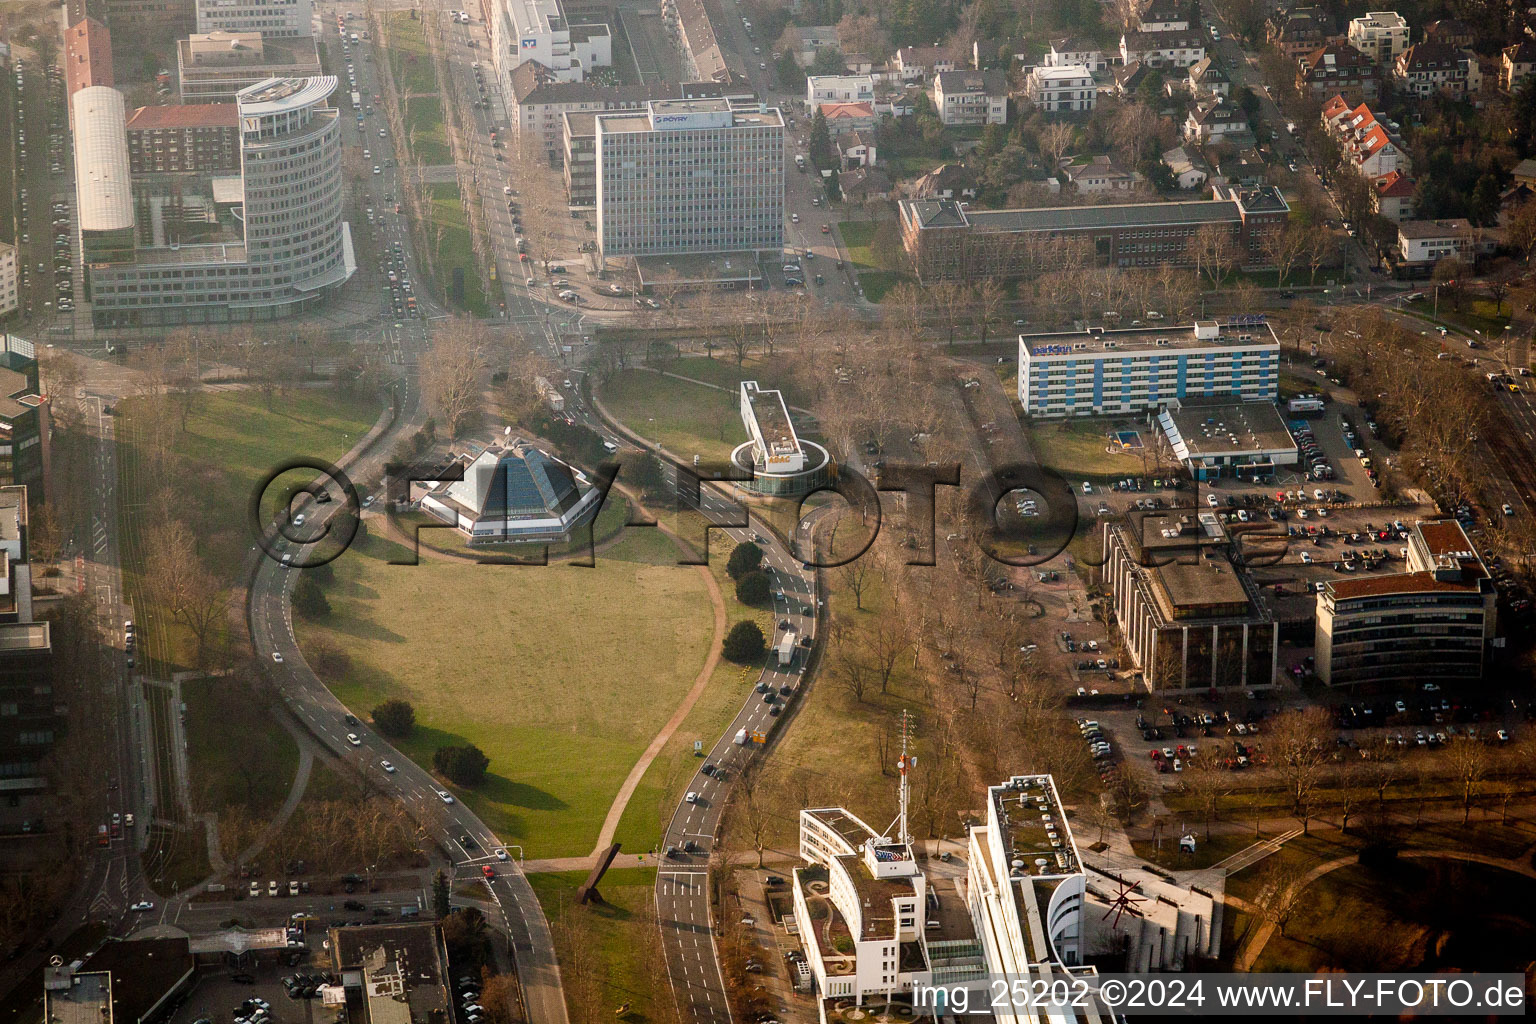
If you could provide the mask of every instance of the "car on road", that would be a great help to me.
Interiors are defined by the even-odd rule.
[[[249,884],[249,896],[253,898],[260,896],[261,892],[259,882],[253,880]]]
[[[279,652],[274,651],[272,655],[272,659],[275,663],[282,664],[284,660],[282,654]]]
[[[698,793],[695,791],[688,791],[685,797],[685,802],[691,805],[697,804],[699,797]]]
[[[267,888],[267,894],[270,896],[275,897],[279,895],[279,883],[275,880],[269,880]]]
[[[140,901],[131,905],[129,909],[134,912],[144,912],[152,910],[154,906],[153,902],[149,901]]]
[[[1504,503],[1502,506],[1502,513],[1506,516],[1512,516],[1515,514],[1512,505],[1508,503]]]
[[[446,804],[453,804],[455,801],[454,797],[448,791],[439,789],[435,791],[440,800]]]
[[[488,864],[482,865],[482,873],[485,878],[496,878],[496,873],[493,867]]]
[[[397,771],[396,767],[388,760],[382,760],[380,763],[381,768],[387,773],[393,774]]]
[[[499,861],[506,861],[510,859],[507,852],[504,848],[497,848],[495,851],[495,855]]]
[[[361,746],[361,738],[355,733],[349,733],[345,735],[347,740],[352,746]]]

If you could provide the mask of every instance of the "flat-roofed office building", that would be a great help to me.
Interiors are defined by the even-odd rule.
[[[310,0],[195,0],[197,33],[218,31],[241,32],[258,32],[264,37],[292,37],[313,35],[313,8]]]
[[[178,41],[177,53],[182,102],[186,104],[209,104],[232,103],[240,91],[272,78],[301,78],[319,76],[322,72],[315,39],[309,36],[267,39],[258,32],[230,32],[221,30],[193,35]]]
[[[784,204],[784,121],[778,108],[740,108],[725,99],[651,101],[645,111],[605,113],[596,117],[597,231],[603,256],[638,256],[739,251],[748,252],[782,252]]]
[[[1279,342],[1268,324],[1257,318],[1238,318],[1235,322],[1205,321],[1166,328],[1090,329],[1086,330],[1019,335],[1018,397],[1026,414],[1042,417],[1119,414],[1156,410],[1174,400],[1207,399],[1273,400],[1278,397]]]

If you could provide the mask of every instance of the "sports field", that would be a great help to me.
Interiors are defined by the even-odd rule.
[[[328,684],[362,718],[381,700],[396,696],[415,705],[416,733],[398,745],[419,764],[428,765],[438,745],[475,743],[492,762],[484,785],[458,794],[505,840],[521,844],[530,859],[590,853],[605,814],[623,779],[687,692],[713,644],[713,610],[697,569],[677,565],[674,545],[656,530],[634,529],[598,556],[596,568],[487,566],[427,555],[415,566],[389,565],[404,550],[385,540],[369,539],[336,561],[335,582],[327,589],[333,615],[321,624],[298,622],[300,642],[307,652],[329,644],[348,654],[351,664]]]

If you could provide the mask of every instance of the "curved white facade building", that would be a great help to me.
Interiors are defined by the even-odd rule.
[[[339,114],[327,103],[337,86],[337,78],[329,77],[268,79],[237,94],[241,152],[243,243],[173,244],[140,249],[130,265],[99,265],[91,267],[92,317],[97,327],[264,320],[295,314],[318,303],[356,271],[348,228],[343,219],[343,177]]]
[[[134,245],[134,215],[124,96],[114,88],[94,85],[77,91],[71,99],[73,120],[78,219],[84,263],[132,261]]]

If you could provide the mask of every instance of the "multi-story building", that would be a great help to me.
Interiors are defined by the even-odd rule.
[[[598,86],[590,83],[560,81],[539,63],[530,61],[519,66],[511,75],[511,89],[507,94],[509,120],[518,146],[525,151],[542,146],[544,155],[552,162],[561,158],[563,151],[564,115],[568,113],[642,109],[651,100],[666,98],[668,90],[659,85]]]
[[[34,617],[31,570],[28,551],[28,488],[18,485],[0,484],[0,791],[7,797],[0,809],[0,836],[38,834],[48,830],[47,813],[51,811],[48,754],[63,734],[67,715],[53,689],[51,625]],[[4,369],[0,376],[14,375],[14,370]]]
[[[1526,40],[1505,47],[1500,55],[1499,83],[1504,92],[1513,92],[1525,78],[1536,72],[1536,42]]]
[[[40,391],[38,367],[34,345],[24,339],[8,334],[0,338],[0,486],[17,485],[23,487],[34,502],[43,501],[49,470],[49,437],[51,432],[48,403]]]
[[[217,32],[193,35],[178,41],[178,69],[182,102],[188,104],[234,103],[236,95],[242,90],[272,78],[304,78],[320,76],[321,68],[315,38],[307,36],[267,40],[258,32]]]
[[[1379,90],[1380,74],[1375,62],[1347,43],[1330,43],[1298,58],[1296,85],[1298,91],[1320,98],[1337,93],[1357,101],[1375,99]]]
[[[1414,218],[1414,205],[1415,181],[1404,173],[1393,170],[1373,181],[1372,196],[1373,209],[1382,217],[1394,223]]]
[[[581,82],[592,69],[612,65],[612,38],[607,24],[571,24],[561,0],[490,0],[488,7],[493,60],[497,75],[505,87],[509,86],[513,72],[526,61],[537,61],[558,82]]]
[[[1039,109],[1046,112],[1068,112],[1091,111],[1096,104],[1097,90],[1091,73],[1085,64],[1056,66],[1038,65],[1031,70],[1026,81],[1026,97]]]
[[[5,316],[19,309],[18,268],[18,251],[16,246],[10,243],[0,242],[0,318]]]
[[[945,71],[933,76],[931,99],[942,123],[949,126],[966,125],[1007,124],[1008,85],[1005,73],[996,69],[981,71]]]
[[[803,67],[810,67],[815,61],[818,51],[825,49],[840,51],[839,31],[837,25],[824,25],[822,26],[794,26],[793,31],[798,37],[798,43],[793,52],[795,60]]]
[[[806,104],[812,108],[825,102],[875,102],[875,83],[872,75],[841,75],[829,76],[813,75],[806,78]]]
[[[136,244],[131,176],[127,152],[125,103],[121,93],[109,87],[90,87],[77,92],[71,99],[78,210],[77,222],[83,265],[89,267],[132,259]]]
[[[1471,222],[1462,217],[1438,220],[1406,220],[1398,224],[1398,245],[1400,258],[1403,263],[1431,266],[1440,259],[1454,256],[1470,260],[1475,256],[1474,233]]]
[[[192,30],[195,24],[195,0],[104,0],[103,10],[106,23],[112,31],[126,34],[143,31],[184,33]]]
[[[569,209],[574,210],[590,210],[595,208],[597,195],[596,172],[596,134],[595,125],[596,111],[574,111],[562,113],[563,170]]]
[[[1288,59],[1295,60],[1323,46],[1330,33],[1330,17],[1322,7],[1308,6],[1295,8],[1271,16],[1266,23],[1266,41],[1280,52]]]
[[[1102,49],[1095,43],[1088,39],[1076,37],[1068,37],[1052,43],[1042,62],[1049,67],[1064,68],[1082,67],[1091,72],[1108,70],[1109,61]]]
[[[1206,56],[1206,39],[1200,32],[1180,31],[1144,31],[1128,32],[1122,35],[1120,46],[1121,62],[1128,65],[1134,61],[1151,68],[1170,67],[1183,68],[1197,63]]]
[[[1422,42],[1409,47],[1398,55],[1392,65],[1392,78],[1400,91],[1422,98],[1443,95],[1453,98],[1461,98],[1468,93],[1468,80],[1475,57],[1444,44]]]
[[[673,37],[682,68],[680,77],[685,81],[726,84],[744,81],[746,73],[733,53],[729,61],[715,29],[706,0],[662,0],[661,9],[669,34]]]
[[[933,984],[985,986],[988,978],[1003,976],[1048,985],[1095,971],[1077,966],[1085,958],[1086,877],[1062,804],[1050,775],[1017,776],[988,789],[986,822],[969,830],[965,887],[955,879],[924,873],[906,830],[906,774],[916,760],[902,754],[902,813],[883,834],[843,807],[810,808],[800,812],[800,855],[807,865],[792,872],[793,897],[797,920],[815,924],[801,929],[810,979],[820,998],[819,1020],[840,1019],[839,1004],[895,1001],[901,1016],[921,1017],[935,1011],[918,990]],[[994,1011],[998,1021],[1019,1024],[1037,1019],[1033,1014]]]
[[[1023,276],[1060,263],[1065,249],[1079,249],[1086,264],[1125,267],[1195,264],[1188,243],[1201,229],[1215,224],[1227,229],[1237,264],[1249,267],[1269,266],[1265,239],[1284,228],[1290,208],[1278,190],[1269,186],[1246,188],[1217,186],[1208,200],[1001,210],[972,210],[953,200],[904,200],[897,205],[904,246],[922,281],[973,277],[978,275]]]
[[[1134,191],[1145,183],[1145,178],[1138,171],[1121,168],[1109,155],[1099,154],[1085,160],[1074,160],[1061,168],[1060,175],[1080,194]]]
[[[241,151],[237,104],[224,104],[151,106],[138,108],[127,120],[126,126],[131,173],[135,175],[153,173],[239,173]]]
[[[1383,12],[1369,12],[1348,22],[1347,42],[1379,65],[1388,66],[1408,47],[1409,27],[1405,19],[1395,11]]]
[[[1327,686],[1441,681],[1464,684],[1481,680],[1497,626],[1496,589],[1475,547],[1456,520],[1415,523],[1407,537],[1407,572],[1328,580],[1317,597],[1315,652],[1317,674]]]
[[[1272,685],[1277,665],[1279,627],[1240,559],[1233,558],[1233,542],[1215,511],[1177,508],[1167,511],[1130,513],[1124,521],[1106,525],[1103,536],[1104,577],[1110,589],[1122,638],[1148,691],[1248,688]]]
[[[907,46],[897,50],[893,63],[893,67],[897,78],[902,81],[912,81],[922,79],[941,73],[956,70],[958,65],[944,46]]]
[[[1138,6],[1142,7],[1136,16],[1137,26],[1142,32],[1187,32],[1191,28],[1188,11],[1188,5],[1174,0],[1152,0]]]
[[[782,252],[785,174],[783,117],[777,108],[737,109],[727,100],[653,100],[645,111],[599,114],[596,121],[597,231],[600,250],[605,257],[749,251]]]
[[[1424,26],[1423,37],[1425,41],[1439,42],[1457,48],[1470,48],[1474,45],[1475,33],[1469,24],[1457,18],[1447,18],[1430,22]]]
[[[1246,138],[1250,133],[1250,126],[1246,113],[1240,108],[1218,98],[1198,104],[1188,112],[1184,126],[1184,138],[1192,143],[1207,144],[1241,136]]]
[[[1278,395],[1278,342],[1271,328],[1262,323],[1225,325],[1214,321],[1201,321],[1192,326],[1085,330],[1020,335],[1017,396],[1025,413],[1042,418],[1139,413],[1158,409],[1171,402],[1200,398],[1231,398],[1272,401]]]
[[[321,303],[356,270],[349,232],[343,217],[340,116],[327,102],[337,86],[335,77],[301,79],[271,79],[238,93],[242,214],[237,231],[224,241],[133,248],[134,208],[131,196],[115,187],[115,176],[130,173],[121,97],[117,98],[115,145],[76,148],[81,229],[104,233],[126,230],[130,244],[95,261],[87,255],[93,320],[98,327],[267,319],[297,313]],[[105,180],[86,162],[98,153],[112,168]],[[75,100],[92,93],[113,90],[84,90]]]
[[[204,34],[219,31],[236,33],[255,32],[266,38],[309,36],[313,34],[313,0],[195,0],[197,33]]]
[[[114,86],[114,74],[111,36],[106,26],[93,18],[87,17],[74,24],[65,32],[64,45],[65,80],[67,97],[71,97],[80,89],[92,86]]]
[[[1189,67],[1186,84],[1191,95],[1196,97],[1226,99],[1230,93],[1230,78],[1220,64],[1211,55]]]
[[[1379,120],[1369,106],[1363,103],[1353,107],[1341,96],[1337,95],[1324,104],[1321,114],[1323,126],[1340,144],[1345,163],[1363,176],[1374,179],[1395,171],[1407,174],[1411,169],[1411,160],[1393,124]]]

